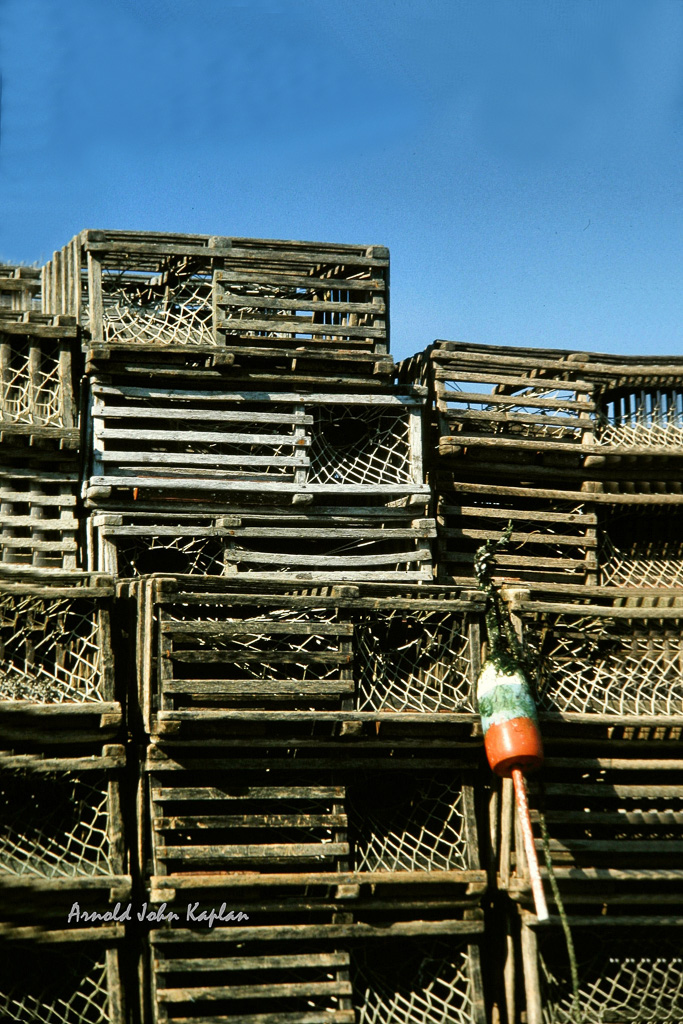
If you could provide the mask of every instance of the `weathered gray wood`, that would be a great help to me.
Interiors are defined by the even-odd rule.
[[[350,961],[350,954],[346,952],[291,954],[257,956],[205,957],[190,958],[170,956],[163,959],[155,959],[155,964],[166,973],[175,973],[188,971],[197,972],[257,970],[272,970],[285,968],[310,967],[330,967],[347,965]]]
[[[352,988],[349,982],[309,982],[220,986],[196,986],[174,989],[159,989],[157,993],[159,999],[165,1002],[196,1002],[205,1000],[281,998],[303,996],[352,994]]]
[[[191,941],[198,944],[209,942],[226,941],[232,943],[248,941],[270,941],[277,939],[332,940],[346,938],[362,938],[383,939],[397,937],[481,934],[484,930],[484,920],[474,919],[462,920],[447,919],[439,921],[418,920],[381,925],[363,923],[335,924],[306,924],[292,925],[215,927],[209,932],[178,928],[157,930],[150,933],[150,941],[153,946],[163,946],[170,942]]]

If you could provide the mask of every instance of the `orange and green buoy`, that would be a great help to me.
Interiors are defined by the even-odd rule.
[[[486,625],[489,644],[488,657],[480,673],[477,684],[477,701],[484,734],[485,748],[490,767],[499,776],[512,778],[529,871],[529,875],[538,921],[548,920],[548,913],[531,824],[524,776],[524,772],[537,769],[543,764],[543,748],[534,698],[523,668],[523,652],[491,579],[493,556],[497,549],[508,542],[513,527],[509,524],[501,539],[495,543],[489,541],[478,550],[475,557],[475,568],[480,584],[487,593]]]

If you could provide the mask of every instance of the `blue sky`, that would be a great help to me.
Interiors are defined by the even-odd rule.
[[[439,337],[481,343],[577,348],[629,353],[682,353],[683,295],[680,272],[683,217],[683,2],[677,0],[92,0],[0,0],[0,65],[3,81],[0,151],[0,260],[41,263],[82,227],[177,231],[389,245],[392,259],[392,352],[399,359]]]

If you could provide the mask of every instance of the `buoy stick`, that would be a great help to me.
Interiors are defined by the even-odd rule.
[[[548,912],[532,830],[524,777],[520,768],[512,768],[511,773],[513,781],[520,823],[529,871],[530,882],[538,921],[548,921]]]

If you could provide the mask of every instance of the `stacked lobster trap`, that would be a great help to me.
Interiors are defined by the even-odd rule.
[[[437,508],[436,575],[443,583],[465,585],[474,577],[474,554],[481,543],[497,541],[510,523],[510,540],[496,551],[493,574],[526,657],[526,669],[534,688],[547,755],[543,769],[529,780],[529,800],[534,840],[551,909],[550,924],[538,922],[533,910],[531,876],[510,780],[503,778],[494,814],[498,888],[509,897],[499,905],[507,946],[501,965],[508,1021],[674,1021],[680,1014],[680,964],[683,947],[673,926],[680,923],[683,798],[678,751],[683,723],[683,678],[680,658],[683,596],[679,537],[683,490],[680,433],[683,422],[683,359],[615,357],[583,352],[507,348],[440,342],[400,366],[400,380],[429,387],[432,431],[425,462]],[[571,971],[561,925],[561,909],[549,887],[551,870],[570,924],[578,963],[579,1010],[573,1004]]]
[[[55,255],[42,272],[43,316],[73,319],[80,333],[84,370],[80,400],[82,529],[78,534],[87,571],[116,578],[117,674],[126,681],[127,727],[136,745],[137,783],[133,873],[148,907],[220,906],[227,894],[246,919],[228,927],[164,927],[163,915],[152,924],[139,965],[145,1020],[337,1021],[400,1019],[417,1024],[446,1013],[463,1024],[486,1024],[481,956],[488,856],[480,838],[489,794],[476,783],[480,733],[472,695],[479,661],[482,598],[470,587],[433,587],[434,518],[423,463],[425,386],[397,385],[389,347],[389,261],[384,247],[86,230]]]

